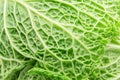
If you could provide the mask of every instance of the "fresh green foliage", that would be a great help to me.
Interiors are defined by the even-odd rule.
[[[120,45],[119,36],[120,26],[120,0],[0,0],[0,80],[120,80]]]

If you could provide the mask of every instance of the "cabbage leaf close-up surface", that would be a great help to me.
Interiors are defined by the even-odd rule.
[[[0,0],[0,80],[120,80],[120,0]]]

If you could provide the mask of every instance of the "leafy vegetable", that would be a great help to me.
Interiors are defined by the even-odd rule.
[[[120,0],[0,0],[0,58],[0,80],[120,80],[120,45],[119,40],[120,16]]]

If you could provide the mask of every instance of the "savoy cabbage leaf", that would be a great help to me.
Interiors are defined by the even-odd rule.
[[[0,0],[0,58],[0,80],[120,80],[120,46],[119,40],[120,14],[120,0]]]

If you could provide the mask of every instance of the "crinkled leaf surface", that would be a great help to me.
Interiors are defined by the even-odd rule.
[[[120,53],[118,41],[119,36],[120,18],[120,0],[0,0],[0,58],[0,80],[120,80]]]

